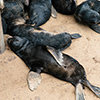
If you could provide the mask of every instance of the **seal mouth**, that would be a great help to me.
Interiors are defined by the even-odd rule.
[[[12,51],[16,52],[20,50],[24,50],[28,44],[29,42],[26,38],[22,38],[18,36],[16,36],[12,38],[8,38],[7,42]]]
[[[13,38],[8,38],[7,42],[10,44],[14,41],[19,41],[18,37],[11,37]]]

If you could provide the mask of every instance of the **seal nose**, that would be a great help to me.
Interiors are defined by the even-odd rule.
[[[7,42],[10,43],[12,42],[12,38],[8,38]]]

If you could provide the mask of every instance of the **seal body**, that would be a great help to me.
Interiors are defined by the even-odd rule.
[[[58,50],[55,49],[51,47],[41,45],[35,46],[28,40],[26,38],[14,37],[8,39],[8,44],[13,52],[15,52],[26,64],[29,67],[30,71],[33,72],[34,79],[37,75],[37,74],[39,75],[43,72],[47,73],[54,76],[55,77],[65,81],[70,82],[74,87],[75,85],[76,91],[76,98],[79,98],[76,100],[80,100],[81,97],[81,100],[85,100],[82,92],[79,88],[83,89],[82,88],[84,85],[88,87],[100,98],[100,88],[97,87],[90,84],[91,83],[87,80],[85,71],[82,65],[76,60],[70,56],[62,53]],[[31,75],[29,74],[31,77],[32,75],[32,73],[31,72]],[[34,73],[35,71],[35,75],[34,77]],[[35,79],[33,82],[34,83]],[[31,81],[31,83],[30,86],[32,83]],[[36,82],[35,85],[36,87]],[[33,85],[34,87],[34,84]]]
[[[56,10],[58,12],[64,14],[69,15],[74,13],[76,8],[76,1],[74,0],[52,0],[52,4]]]
[[[21,2],[22,3],[26,6],[30,5],[29,4],[29,0],[20,0]],[[20,1],[18,0],[4,0],[4,2],[14,1],[15,2]]]
[[[30,42],[30,41],[25,38],[18,37],[15,37],[8,39],[8,43],[12,51],[16,53],[27,65],[30,69],[31,71],[35,71],[35,72],[39,73],[43,72],[48,73],[62,80],[70,82],[75,86],[79,81],[79,80],[87,78],[86,77],[85,72],[82,66],[73,58],[67,55],[60,53],[60,51],[52,48],[53,47],[47,47],[42,45],[34,46],[34,44]],[[49,52],[50,49],[58,55],[54,55],[50,53],[52,52]],[[52,56],[58,56],[58,61],[56,61],[56,59]]]
[[[19,1],[7,1],[5,2],[4,3],[4,7],[5,5],[3,12],[1,16],[3,17],[1,18],[4,18],[7,24],[10,24],[11,23],[13,19],[21,17],[25,16],[24,15],[24,8],[23,4]]]
[[[47,45],[55,48],[61,50],[63,50],[70,46],[72,41],[70,40],[74,39],[82,37],[78,34],[73,34],[69,35],[71,34],[65,32],[64,33],[60,33],[55,35],[50,33],[51,32],[39,31],[37,32],[34,28],[33,26],[26,24],[25,25],[25,20],[22,18],[20,18],[16,19],[18,18],[15,19],[9,24],[7,34],[10,34],[12,36],[17,36],[26,38],[34,44],[34,46],[39,45],[45,45],[45,46]]]
[[[29,16],[29,21],[28,19],[26,23],[31,24],[35,24],[34,27],[38,27],[47,22],[49,19],[51,15],[51,0],[30,0],[28,12]]]
[[[76,20],[77,21],[86,25],[87,25],[96,32],[99,33],[100,33],[100,28],[98,24],[100,23],[100,1],[96,0],[88,0],[82,3],[78,6],[77,7],[75,11],[74,16]]]
[[[84,2],[78,6],[77,7],[74,15],[76,20],[83,23],[88,24],[86,25],[96,24],[100,22],[100,13],[99,15],[100,11],[100,1],[96,0],[89,0]]]

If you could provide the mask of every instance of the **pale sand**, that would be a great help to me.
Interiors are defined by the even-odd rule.
[[[18,57],[6,46],[6,51],[2,54],[0,56],[0,100],[75,100],[75,89],[70,83],[59,80],[51,76],[46,74],[42,74],[42,81],[41,83],[35,91],[33,91],[33,92],[28,89],[27,80],[27,75],[29,71],[29,70],[22,60]],[[83,37],[78,39],[73,40],[71,46],[64,51],[63,52],[73,57],[79,61],[84,67],[87,75],[88,80],[94,85],[100,87],[100,34],[97,33],[93,31],[87,26],[80,24],[76,22],[72,15],[70,16],[66,15],[58,14],[57,19],[53,19],[52,16],[49,21],[41,27],[50,32],[60,33],[63,32],[67,32],[71,34],[76,33],[78,33]],[[97,96],[96,96],[87,88],[85,88],[84,92],[86,100],[100,100]],[[78,4],[82,2],[81,0],[78,0]]]

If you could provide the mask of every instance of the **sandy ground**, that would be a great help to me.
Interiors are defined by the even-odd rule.
[[[42,81],[41,83],[35,91],[33,91],[33,92],[28,89],[27,82],[27,75],[29,71],[29,70],[22,60],[17,56],[9,49],[7,45],[6,44],[6,49],[4,53],[0,55],[0,100],[75,100],[75,89],[70,83],[59,80],[49,75],[43,73],[42,76]],[[67,32],[71,34],[76,33],[78,33],[83,37],[78,39],[73,40],[71,46],[64,51],[63,52],[73,57],[79,61],[84,67],[87,75],[88,80],[94,85],[100,87],[100,34],[97,33],[93,31],[87,26],[77,23],[72,15],[70,16],[66,15],[58,14],[57,19],[55,19],[51,17],[49,21],[41,27],[50,32],[60,33],[63,32]],[[87,88],[85,88],[84,92],[86,100],[100,100],[97,96],[96,96]],[[82,2],[81,0],[78,0],[78,4]]]

